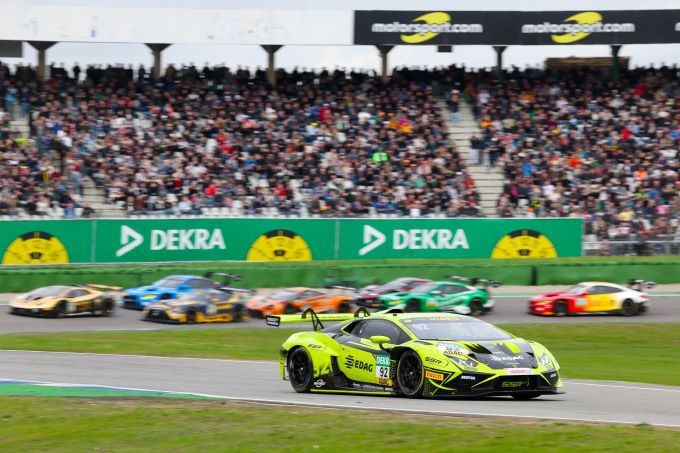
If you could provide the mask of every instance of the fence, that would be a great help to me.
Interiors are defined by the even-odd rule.
[[[218,261],[283,261],[490,258],[544,258],[580,256],[582,243],[582,219],[305,219],[271,218],[173,218],[169,219],[125,219],[10,221],[0,222],[0,251],[4,265],[78,263],[120,263]]]
[[[584,255],[589,256],[651,256],[680,255],[680,240],[668,239],[655,239],[653,240],[640,239],[636,240],[620,240],[588,241],[583,243]]]

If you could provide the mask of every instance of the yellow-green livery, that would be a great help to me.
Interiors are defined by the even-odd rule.
[[[352,314],[317,315],[311,309],[300,315],[267,316],[267,325],[277,326],[283,323],[309,321],[314,322],[314,331],[295,333],[284,342],[280,351],[280,370],[282,379],[289,381],[296,392],[323,392],[368,393],[414,397],[438,397],[492,395],[508,395],[518,399],[530,399],[545,394],[561,393],[560,366],[550,352],[541,344],[516,337],[495,326],[472,317],[445,313],[406,313],[396,309],[370,314],[365,309]],[[342,321],[328,328],[323,328],[323,321]]]

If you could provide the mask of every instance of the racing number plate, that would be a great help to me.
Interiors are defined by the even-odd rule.
[[[392,385],[390,377],[390,355],[376,355],[376,383],[380,385],[388,386]]]

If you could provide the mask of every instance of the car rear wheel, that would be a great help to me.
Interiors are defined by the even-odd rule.
[[[510,395],[515,399],[520,400],[528,400],[536,398],[540,396],[542,394],[538,393],[516,393],[518,394],[514,394]]]
[[[350,307],[349,303],[346,302],[342,302],[338,305],[337,309],[337,313],[346,313],[350,312]]]
[[[418,300],[412,299],[407,302],[405,309],[405,312],[419,312],[420,310],[420,304]]]
[[[105,299],[103,305],[103,316],[109,316],[113,315],[114,312],[115,302],[113,299]]]
[[[470,304],[470,315],[477,317],[477,316],[481,316],[483,313],[483,305],[481,300],[479,299],[473,299]]]
[[[60,301],[56,306],[54,312],[54,316],[58,318],[62,318],[65,316],[66,312],[66,301]]]
[[[196,321],[196,313],[193,311],[191,311],[187,313],[186,318],[186,322],[189,324],[194,324]]]
[[[637,307],[633,301],[629,299],[627,299],[622,303],[621,310],[620,309],[621,313],[623,316],[633,316],[633,315],[637,314]]]
[[[423,369],[422,362],[418,354],[408,349],[400,358],[397,367],[397,380],[399,392],[407,397],[413,398],[417,398],[421,396],[424,388]]]
[[[289,379],[294,390],[299,393],[303,393],[307,392],[311,389],[314,376],[314,370],[312,360],[308,352],[303,347],[296,347],[288,354],[287,367]]]
[[[554,304],[553,311],[554,315],[558,317],[566,316],[568,314],[568,310],[566,301],[556,301]]]
[[[104,314],[104,308],[105,302],[103,301],[92,301],[91,309],[91,313],[95,316],[103,316]]]

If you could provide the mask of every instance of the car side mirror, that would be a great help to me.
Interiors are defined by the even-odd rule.
[[[370,339],[371,342],[374,343],[381,345],[384,344],[391,342],[390,341],[389,337],[385,336],[375,335],[377,336],[371,336]]]

